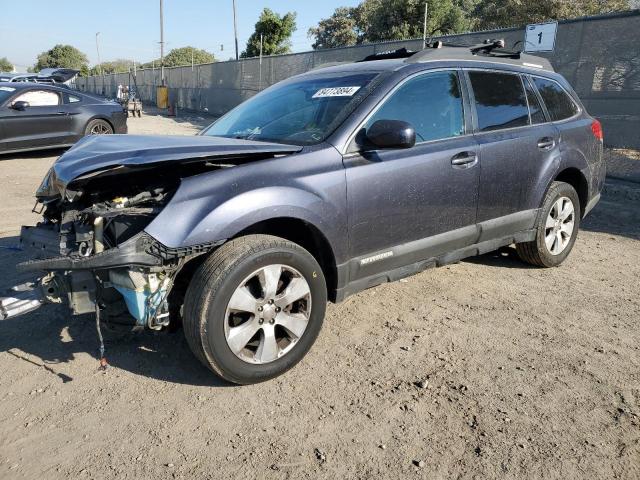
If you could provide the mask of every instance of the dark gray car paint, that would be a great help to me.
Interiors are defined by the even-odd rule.
[[[425,65],[388,61],[386,67],[398,70],[378,87],[325,143],[284,158],[268,160],[185,179],[171,202],[145,231],[170,247],[185,246],[233,237],[256,222],[275,217],[288,217],[303,220],[315,226],[331,244],[338,271],[337,299],[364,288],[437,264],[486,251],[517,241],[531,241],[537,210],[553,178],[566,168],[575,168],[591,180],[588,198],[593,198],[601,188],[603,172],[587,165],[598,161],[598,142],[590,132],[591,119],[584,110],[576,118],[566,121],[473,135],[418,145],[411,149],[349,154],[349,144],[356,130],[375,106],[400,82],[417,72],[435,68],[485,68],[538,74],[558,81],[571,93],[570,88],[558,74],[485,62],[435,62]],[[478,150],[480,162],[476,167],[465,170],[453,170],[449,160],[457,151]],[[538,139],[552,137],[555,145],[549,150],[538,149]],[[362,260],[380,255],[381,259],[363,265]],[[341,165],[339,151],[345,154]]]
[[[182,179],[178,190],[163,210],[145,229],[146,233],[167,247],[178,248],[219,242],[237,235],[258,222],[275,218],[293,218],[312,224],[331,247],[339,277],[334,298],[339,300],[350,294],[381,282],[396,279],[429,267],[491,250],[516,241],[530,241],[533,237],[535,220],[545,192],[557,174],[569,168],[582,172],[589,183],[588,200],[596,197],[602,185],[604,173],[599,155],[601,145],[590,132],[591,117],[582,109],[579,115],[567,121],[485,134],[473,133],[474,124],[462,137],[417,145],[412,149],[354,153],[348,148],[354,134],[370,112],[396,85],[417,72],[438,68],[484,68],[535,74],[554,79],[572,92],[562,77],[550,72],[490,62],[446,61],[407,64],[401,61],[382,61],[332,68],[336,71],[380,68],[391,72],[324,143],[291,151],[291,146],[280,146],[285,156],[243,164]],[[87,171],[108,168],[130,162],[139,166],[168,159],[161,146],[157,156],[143,152],[160,139],[138,139],[136,147],[121,155],[122,145],[113,145],[113,153],[104,157],[97,151]],[[476,151],[480,162],[467,170],[452,169],[451,157],[460,151]],[[538,152],[536,141],[548,135],[558,140],[550,151]],[[178,161],[197,157],[190,145],[172,159]],[[211,154],[229,143],[220,139],[210,139]],[[83,163],[79,157],[73,162],[76,167]],[[274,145],[262,144],[268,152]]]

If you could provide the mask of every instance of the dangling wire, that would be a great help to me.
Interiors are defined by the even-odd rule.
[[[98,336],[99,342],[99,351],[100,363],[99,370],[106,370],[108,363],[105,356],[105,349],[104,342],[101,330],[100,321],[100,308],[99,303],[100,302],[96,301],[96,328]]]

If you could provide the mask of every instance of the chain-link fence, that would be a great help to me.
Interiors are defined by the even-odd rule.
[[[538,54],[549,59],[556,70],[567,78],[591,113],[603,122],[607,145],[640,149],[640,9],[628,12],[559,22],[554,52]],[[315,51],[295,54],[246,59],[183,67],[165,68],[166,84],[169,88],[170,103],[179,108],[221,115],[259,91],[288,77],[330,64],[360,60],[370,54],[402,48],[417,50],[422,47],[422,40],[406,40]],[[524,28],[511,28],[441,37],[447,42],[458,44],[479,43],[488,38],[504,38],[507,47],[522,48],[525,33]],[[130,84],[130,73],[78,78],[77,85],[79,89],[115,97],[118,84]],[[156,103],[156,88],[160,83],[160,69],[137,70],[136,81],[139,94],[144,101]]]

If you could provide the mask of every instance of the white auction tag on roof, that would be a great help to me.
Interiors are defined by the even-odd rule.
[[[548,23],[531,24],[526,26],[525,45],[525,52],[548,51],[554,51],[558,22],[546,22]]]
[[[346,86],[344,87],[331,87],[323,88],[319,90],[314,94],[312,98],[334,97],[339,96],[352,96],[361,88],[358,86]]]

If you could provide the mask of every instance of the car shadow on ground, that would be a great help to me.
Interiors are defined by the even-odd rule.
[[[600,233],[640,240],[640,184],[629,182],[620,182],[608,179],[606,188],[599,203],[581,223],[580,230]],[[463,262],[506,268],[515,268],[524,269],[537,267],[529,265],[520,260],[514,247],[510,246],[480,256],[467,258]]]
[[[59,157],[71,147],[66,147],[64,148],[50,148],[39,150],[26,151],[22,152],[14,153],[4,153],[0,151],[0,162],[4,160],[23,160],[38,159],[52,157]]]
[[[75,361],[78,353],[87,353],[95,357],[95,368],[98,369],[98,341],[94,314],[72,316],[66,305],[45,305],[36,311],[0,322],[0,352],[6,352],[16,358],[42,368],[48,372],[59,377],[62,382],[73,381],[73,369],[62,365]],[[191,352],[181,329],[174,332],[132,332],[130,325],[103,324],[102,329],[105,341],[107,360],[111,366],[136,374],[167,382],[197,386],[220,387],[231,385],[217,377],[199,362]],[[19,237],[6,237],[0,239],[0,293],[14,285],[31,280],[34,276],[30,274],[16,274],[16,265],[26,259],[25,255],[16,248],[19,244]]]

